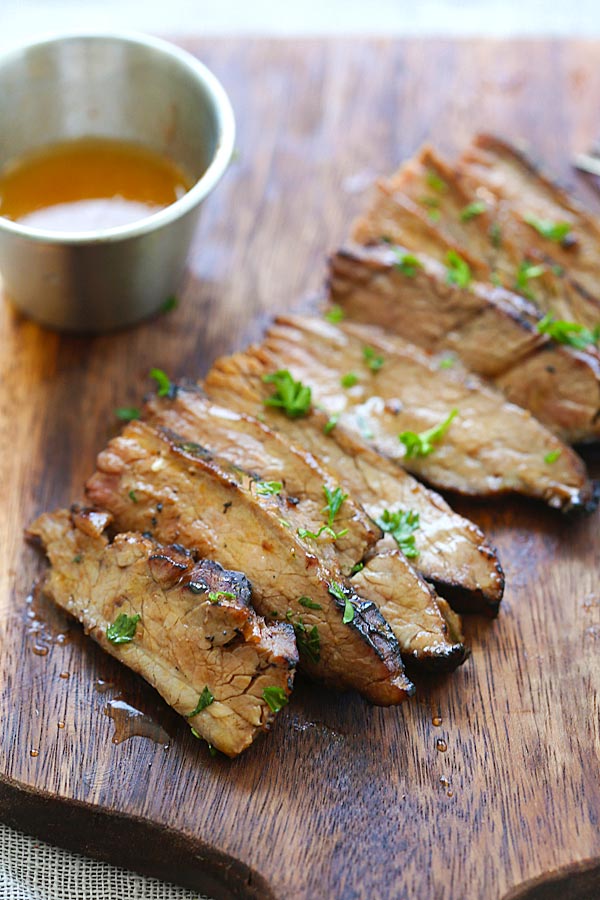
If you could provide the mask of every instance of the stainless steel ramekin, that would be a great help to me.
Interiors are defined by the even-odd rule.
[[[0,166],[26,152],[51,143],[87,136],[123,139],[140,143],[170,157],[197,181],[184,196],[166,208],[131,225],[85,233],[48,231],[24,226],[0,216],[0,269],[5,293],[21,311],[41,323],[57,329],[84,332],[98,332],[129,325],[157,311],[180,286],[201,203],[218,182],[229,164],[234,145],[235,127],[232,107],[224,90],[214,75],[191,55],[163,41],[138,34],[104,33],[61,35],[14,50],[0,58]]]

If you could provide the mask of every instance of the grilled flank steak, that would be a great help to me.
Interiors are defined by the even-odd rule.
[[[564,440],[570,443],[600,437],[600,361],[592,355],[555,342],[536,328],[540,318],[536,309],[530,302],[505,289],[476,281],[463,286],[449,282],[448,268],[425,254],[410,253],[406,248],[383,245],[364,247],[354,245],[336,253],[330,260],[329,290],[332,302],[339,305],[350,320],[375,325],[413,342],[431,354],[439,354],[441,367],[453,365],[458,356],[470,370],[494,382],[510,401],[530,410],[537,418]]]
[[[182,385],[177,387],[173,397],[153,397],[145,407],[154,425],[161,425],[175,431],[189,441],[193,440],[232,463],[249,466],[257,478],[254,489],[260,491],[275,491],[293,498],[294,503],[286,514],[294,529],[304,520],[310,524],[311,535],[304,539],[309,550],[317,548],[322,559],[337,558],[348,575],[361,568],[363,560],[368,557],[370,570],[376,572],[379,566],[389,577],[385,608],[377,603],[399,642],[403,656],[435,668],[453,668],[465,659],[465,649],[460,638],[449,639],[450,629],[431,589],[412,568],[397,548],[385,551],[385,559],[373,548],[376,542],[382,547],[382,531],[351,499],[350,491],[318,463],[312,455],[294,446],[255,418],[242,413],[235,413],[208,400],[197,386]],[[332,503],[324,504],[326,497],[332,498],[337,490],[339,499],[344,498],[336,514],[331,517]],[[348,531],[338,541],[322,527],[329,516],[334,532]],[[358,574],[351,583],[359,595],[371,599],[368,593],[359,589]],[[365,536],[365,520],[369,527]]]
[[[298,537],[287,517],[294,502],[280,494],[262,495],[255,490],[255,479],[238,467],[177,436],[141,422],[131,422],[97,459],[97,471],[87,483],[87,493],[92,503],[113,513],[117,529],[148,532],[163,543],[177,542],[225,565],[243,569],[253,584],[253,603],[260,614],[294,624],[301,664],[307,672],[337,688],[355,688],[371,701],[385,706],[401,702],[415,690],[404,674],[398,642],[374,604],[357,597],[339,567],[326,563]]]
[[[593,488],[580,458],[524,410],[503,400],[502,395],[473,376],[452,369],[441,371],[424,352],[399,338],[385,335],[381,330],[361,325],[345,324],[338,328],[314,318],[296,316],[277,319],[262,345],[265,351],[286,362],[293,377],[311,387],[314,403],[323,407],[329,416],[339,416],[338,424],[434,486],[469,495],[492,496],[504,493],[518,493],[544,500],[551,506],[565,510],[589,505],[593,499]],[[365,355],[365,348],[383,360],[381,369],[373,372]]]
[[[426,578],[434,583],[440,592],[451,597],[457,608],[495,614],[503,592],[504,579],[498,560],[477,526],[455,513],[440,496],[424,486],[393,462],[383,457],[342,429],[324,413],[312,407],[304,417],[290,418],[278,408],[264,405],[272,393],[272,386],[263,380],[269,373],[286,365],[285,360],[261,348],[251,348],[246,352],[219,359],[207,375],[204,389],[221,404],[262,418],[272,428],[286,435],[293,443],[304,446],[322,461],[348,492],[360,502],[372,519],[377,520],[388,510],[391,514],[411,511],[419,517],[419,527],[413,534],[417,556],[411,558],[411,564]],[[393,547],[394,539],[388,533],[384,543]]]
[[[102,648],[145,678],[189,723],[197,735],[232,758],[248,747],[260,732],[269,727],[291,692],[297,655],[292,627],[283,623],[268,624],[251,609],[251,585],[242,573],[227,571],[214,561],[194,559],[177,547],[165,546],[135,533],[118,534],[110,545],[103,531],[111,516],[89,510],[65,511],[41,515],[29,529],[30,536],[40,538],[51,564],[42,588],[51,599],[77,619]]]

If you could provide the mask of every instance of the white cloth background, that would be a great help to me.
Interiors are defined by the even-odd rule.
[[[210,900],[206,896],[141,876],[103,863],[90,860],[53,847],[0,824],[0,900]]]

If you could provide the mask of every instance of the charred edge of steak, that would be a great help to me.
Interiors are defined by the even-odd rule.
[[[500,597],[494,598],[487,595],[482,591],[475,591],[465,592],[460,585],[432,580],[432,584],[437,592],[450,603],[451,608],[459,613],[484,615],[490,618],[498,617],[505,582],[504,575],[500,569],[502,576],[502,593]]]
[[[403,672],[404,668],[399,644],[390,626],[384,618],[376,604],[357,595],[352,588],[344,584],[340,586],[345,597],[351,604],[354,611],[353,619],[347,624],[361,634],[367,643],[372,646],[378,656],[387,666],[398,670],[399,674]],[[343,612],[346,606],[346,601],[332,593],[333,602]],[[409,697],[414,695],[416,688],[406,679],[406,693]]]

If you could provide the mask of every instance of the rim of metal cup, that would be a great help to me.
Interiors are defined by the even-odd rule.
[[[111,228],[80,232],[49,230],[25,226],[0,215],[0,229],[39,242],[75,245],[102,242],[111,242],[140,236],[175,221],[199,204],[214,188],[228,167],[233,153],[235,137],[235,121],[233,109],[227,93],[218,79],[207,67],[188,52],[167,41],[144,34],[130,31],[74,31],[52,34],[18,46],[0,54],[0,68],[7,62],[32,48],[72,40],[108,40],[145,46],[169,56],[194,74],[198,82],[205,87],[213,105],[217,124],[217,146],[211,161],[203,174],[184,195],[163,209],[133,223]]]

